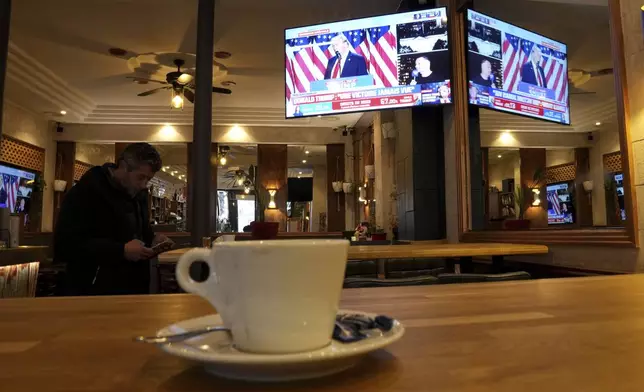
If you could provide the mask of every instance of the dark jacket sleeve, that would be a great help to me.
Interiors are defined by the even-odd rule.
[[[155,236],[150,223],[150,219],[148,203],[148,193],[143,191],[143,195],[139,201],[140,208],[142,209],[143,225],[143,231],[142,229],[143,239],[144,243],[149,247],[151,246]]]
[[[83,260],[93,261],[100,265],[104,263],[111,263],[124,260],[124,244],[107,238],[101,238],[95,234],[99,232],[101,223],[96,211],[96,206],[91,204],[97,199],[89,190],[89,185],[78,183],[66,196],[62,204],[56,225],[54,243],[55,258],[61,262],[75,262]]]

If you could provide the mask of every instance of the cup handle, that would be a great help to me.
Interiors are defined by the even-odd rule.
[[[190,266],[195,262],[202,261],[206,262],[211,269],[212,267],[210,262],[212,250],[207,248],[198,248],[194,249],[191,249],[180,257],[176,267],[175,273],[178,283],[185,291],[203,296],[205,295],[206,288],[205,284],[210,278],[206,279],[206,281],[200,282],[196,281],[190,277]]]

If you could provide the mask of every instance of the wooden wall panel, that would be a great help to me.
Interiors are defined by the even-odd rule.
[[[524,203],[526,213],[525,218],[530,220],[532,228],[547,228],[547,212],[546,189],[545,183],[540,187],[541,202],[541,206],[535,207],[532,206],[533,198],[532,192],[529,188],[533,186],[534,173],[538,170],[545,170],[546,164],[546,149],[540,148],[523,148],[519,150],[521,163],[520,172],[522,189],[525,194]]]
[[[115,143],[115,158],[114,162],[117,163],[118,161],[119,156],[121,155],[123,151],[130,143]]]
[[[277,209],[273,210],[265,209],[265,221],[280,222],[280,231],[286,231],[286,204],[288,196],[288,166],[287,145],[259,144],[257,150],[258,174],[258,183],[263,189],[259,190],[260,196],[265,203],[264,207],[267,207],[269,197],[266,189],[277,189],[277,193],[275,198]]]
[[[66,180],[67,184],[66,191],[68,191],[72,186],[75,179],[75,164],[76,146],[75,142],[62,142],[58,141],[56,149],[56,164],[55,179]],[[62,200],[64,199],[66,192],[57,192],[56,193],[55,198],[54,227],[55,227]]]
[[[559,165],[553,166],[546,168],[546,183],[549,184],[560,182],[569,181],[574,181],[576,177],[576,167],[575,162]]]
[[[622,157],[620,151],[615,152],[603,155],[603,159],[604,171],[608,173],[622,172]]]
[[[334,192],[332,183],[336,178],[340,178],[344,179],[345,167],[345,148],[344,144],[330,144],[326,146],[327,170],[327,231],[332,232],[337,232],[346,230],[345,213],[345,194],[341,192],[339,193]]]
[[[589,148],[575,148],[575,166],[576,170],[575,183],[575,199],[576,219],[579,226],[584,227],[589,227],[593,226],[592,201],[590,197],[584,192],[583,182],[591,179],[590,168],[590,152]]]
[[[41,148],[19,140],[3,135],[0,144],[0,161],[33,170],[41,173],[44,171],[45,159],[45,150]]]
[[[91,164],[75,160],[74,164],[73,175],[74,181],[78,181],[83,175],[93,167]]]

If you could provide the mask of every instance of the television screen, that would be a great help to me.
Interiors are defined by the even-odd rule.
[[[9,208],[11,213],[25,212],[28,208],[28,201],[33,190],[36,174],[31,172],[26,171],[7,166],[0,165],[0,195],[0,208]]]
[[[567,58],[567,48],[564,44],[468,9],[468,60],[469,102],[474,105],[537,118],[569,125],[570,119],[568,93]]]
[[[313,178],[310,177],[306,178],[288,178],[288,202],[305,202],[312,201],[313,195]]]
[[[446,7],[433,9],[287,29],[285,31],[285,67],[286,117],[290,118],[406,107],[417,105],[438,105],[452,102]]]
[[[548,225],[563,224],[570,224],[574,223],[574,207],[572,201],[572,188],[569,183],[561,183],[557,184],[551,184],[546,186],[547,193],[548,211]]]
[[[620,211],[621,220],[624,221],[626,220],[625,203],[624,198],[623,173],[618,173],[614,175],[614,179],[616,184],[616,190]]]

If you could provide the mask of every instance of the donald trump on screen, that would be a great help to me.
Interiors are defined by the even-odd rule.
[[[533,45],[530,55],[530,60],[523,65],[521,69],[521,81],[525,83],[536,85],[540,87],[546,87],[546,79],[544,71],[540,64],[542,57],[541,51],[537,45]]]
[[[325,74],[325,79],[332,79],[368,75],[367,65],[365,59],[361,56],[351,51],[351,46],[345,35],[341,33],[332,38],[331,44],[336,55],[329,60]]]

